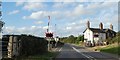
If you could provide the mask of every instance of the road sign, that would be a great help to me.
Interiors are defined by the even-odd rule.
[[[55,41],[58,42],[59,40],[58,36],[57,38],[56,36]]]

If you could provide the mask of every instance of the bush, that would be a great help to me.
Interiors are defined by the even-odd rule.
[[[20,40],[21,38],[21,46],[20,51],[20,55],[25,55],[25,56],[37,54],[42,54],[46,52],[47,50],[47,40],[43,39],[45,38],[36,37],[29,35],[30,36],[25,35],[21,35]]]
[[[120,40],[120,32],[118,32],[116,36],[114,38],[108,37],[110,38],[106,39],[106,42],[109,42],[111,44],[117,42],[119,42]]]

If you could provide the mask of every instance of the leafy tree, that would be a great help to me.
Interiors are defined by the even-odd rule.
[[[74,36],[72,35],[70,35],[68,39],[70,43],[75,43],[75,39],[76,40]]]
[[[79,35],[76,40],[76,43],[79,43],[81,40],[83,43],[84,39],[84,36],[83,35]]]

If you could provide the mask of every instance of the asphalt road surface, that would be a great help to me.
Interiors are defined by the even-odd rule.
[[[56,60],[118,60],[118,57],[112,56],[108,54],[104,53],[91,51],[86,49],[86,48],[73,45],[69,44],[64,44],[64,46],[60,49],[60,53],[58,55],[55,59]]]

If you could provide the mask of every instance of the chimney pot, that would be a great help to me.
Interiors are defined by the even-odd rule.
[[[110,30],[113,30],[113,26],[114,25],[110,24]]]
[[[100,29],[103,29],[103,26],[102,21],[99,26]]]
[[[91,22],[87,21],[87,28],[90,28],[90,23]]]

